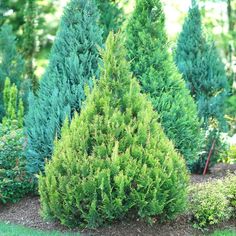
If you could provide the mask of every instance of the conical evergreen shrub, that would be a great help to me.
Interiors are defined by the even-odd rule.
[[[179,70],[183,75],[191,94],[197,103],[199,116],[203,121],[203,126],[206,130],[208,128],[212,120],[218,121],[220,129],[224,129],[225,124],[224,113],[224,105],[226,101],[227,93],[227,79],[223,64],[221,59],[213,42],[207,39],[203,31],[201,19],[201,14],[198,5],[195,0],[192,1],[193,4],[189,11],[183,26],[183,28],[178,40],[175,58],[175,60]]]
[[[159,116],[158,121],[162,124],[165,133],[173,142],[177,150],[185,157],[188,166],[191,170],[198,157],[201,146],[201,140],[202,136],[198,119],[196,106],[187,89],[183,80],[178,72],[171,56],[168,51],[168,42],[165,30],[165,18],[162,10],[162,6],[160,0],[137,0],[135,9],[127,27],[127,40],[126,44],[128,49],[128,58],[131,62],[131,69],[140,82],[143,92],[148,94],[153,105]]]
[[[72,118],[74,112],[80,112],[83,100],[85,99],[84,86],[88,85],[91,89],[93,77],[98,78],[99,71],[98,68],[99,55],[98,48],[102,46],[102,33],[97,24],[99,16],[97,8],[92,0],[72,0],[65,9],[61,22],[51,53],[49,65],[44,76],[40,82],[40,87],[36,97],[31,94],[29,100],[29,111],[25,119],[27,139],[27,143],[26,154],[28,162],[28,167],[30,172],[35,173],[44,169],[44,161],[51,158],[53,147],[53,142],[55,137],[60,137],[60,129],[66,117]]]
[[[22,99],[19,95],[19,92],[15,84],[11,84],[10,80],[8,77],[5,81],[5,83],[3,93],[3,99],[4,103],[5,115],[2,120],[3,127],[4,126],[10,125],[13,121],[18,128],[22,128],[23,126],[24,108]]]
[[[187,172],[183,158],[175,151],[173,145],[167,138],[158,122],[157,114],[146,97],[140,93],[140,87],[129,71],[129,64],[125,59],[125,53],[121,38],[110,33],[107,40],[106,51],[102,51],[103,65],[100,79],[90,95],[88,95],[85,108],[81,111],[80,116],[76,115],[73,119],[70,126],[66,123],[63,128],[61,140],[55,142],[55,148],[52,160],[46,166],[44,175],[39,176],[39,189],[42,211],[44,216],[59,219],[61,223],[69,226],[84,225],[95,227],[111,221],[125,217],[130,211],[138,217],[147,218],[155,216],[171,219],[185,208],[186,198]]]
[[[180,72],[182,73],[188,87],[192,96],[195,100],[197,104],[199,117],[202,121],[202,126],[205,131],[205,141],[202,154],[198,162],[195,167],[195,171],[203,173],[202,172],[205,166],[207,157],[214,142],[216,143],[211,159],[210,165],[214,165],[224,150],[224,145],[220,138],[220,132],[227,130],[226,122],[224,116],[224,108],[227,96],[228,84],[224,66],[213,41],[208,39],[207,38],[204,33],[201,20],[201,14],[196,0],[192,0],[192,7],[190,8],[178,40],[175,58],[176,63]]]

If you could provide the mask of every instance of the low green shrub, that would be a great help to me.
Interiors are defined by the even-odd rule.
[[[71,227],[85,225],[89,227],[97,227],[106,223],[126,217],[130,213],[136,216],[151,221],[154,216],[163,219],[171,219],[186,209],[188,176],[184,160],[175,150],[173,145],[167,138],[158,122],[158,116],[146,97],[140,93],[140,87],[129,71],[129,65],[125,59],[125,52],[120,37],[111,34],[108,38],[106,45],[107,49],[102,53],[103,59],[103,68],[101,72],[101,78],[87,98],[85,107],[81,112],[80,116],[76,115],[69,126],[65,124],[62,130],[61,140],[55,142],[55,148],[52,160],[47,163],[45,169],[45,175],[39,175],[39,189],[42,212],[45,217],[51,217],[59,220],[63,224]]]
[[[229,148],[228,153],[227,151],[227,156],[228,157],[224,158],[224,162],[231,164],[232,164],[236,163],[236,145],[231,145]]]
[[[4,125],[0,124],[0,203],[15,202],[32,190],[32,185],[28,176],[27,175],[25,167],[25,159],[23,155],[23,148],[25,140],[24,138],[22,129],[18,129],[18,121],[12,121],[10,125]]]
[[[210,182],[193,185],[189,188],[190,200],[190,212],[193,216],[194,226],[201,229],[206,227],[210,225],[216,224],[229,219],[231,217],[236,216],[236,175],[230,174],[223,179],[219,180],[215,180]]]
[[[225,195],[229,201],[230,205],[230,206],[233,210],[233,215],[236,216],[236,175],[231,174],[227,176],[224,181],[224,185]]]
[[[230,202],[226,195],[224,183],[221,179],[216,181],[199,184],[190,187],[190,211],[193,216],[194,226],[201,229],[207,228],[207,226],[216,224],[225,220],[228,220],[232,215],[232,209],[230,206]]]

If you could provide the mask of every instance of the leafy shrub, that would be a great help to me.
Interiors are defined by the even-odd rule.
[[[232,117],[236,117],[236,95],[234,95],[230,96],[227,100],[226,105],[226,114]]]
[[[125,59],[125,53],[120,37],[109,34],[106,46],[106,51],[102,52],[103,60],[103,67],[100,80],[91,93],[88,95],[85,108],[81,111],[80,116],[75,116],[69,127],[67,123],[63,126],[61,140],[55,142],[55,149],[52,160],[48,162],[45,168],[45,175],[39,175],[39,191],[43,216],[59,219],[63,225],[73,226],[85,224],[90,227],[96,227],[105,223],[125,217],[131,210],[138,217],[150,219],[155,216],[171,219],[185,209],[186,201],[187,173],[183,159],[175,150],[172,144],[167,138],[158,122],[158,115],[154,112],[153,108],[144,95],[140,94],[140,87],[129,71],[129,65]]]
[[[15,202],[32,190],[32,185],[28,176],[25,169],[25,159],[23,155],[23,148],[25,140],[24,138],[22,129],[19,129],[17,125],[19,123],[13,120],[11,126],[4,126],[0,123],[0,203]]]
[[[22,129],[24,109],[22,99],[20,98],[18,90],[15,84],[11,84],[10,80],[8,77],[5,81],[5,85],[3,93],[3,97],[5,113],[2,124],[0,124],[0,203],[15,202],[31,190],[33,186],[32,185],[28,176],[26,172],[26,161],[23,154],[24,144],[25,146],[25,140]]]
[[[202,184],[198,184],[194,186],[190,187],[190,210],[193,215],[193,218],[195,222],[195,226],[200,228],[204,228],[209,225],[216,224],[220,222],[228,219],[232,216],[236,216],[236,174],[230,174],[222,180],[217,180],[209,182]]]
[[[225,160],[226,162],[231,164],[236,163],[236,145],[231,145],[229,148],[227,155],[227,158]]]
[[[232,207],[234,211],[233,213],[235,217],[236,215],[236,175],[230,174],[225,180],[224,184],[225,186],[225,194],[227,197],[229,201],[230,205],[230,207]]]

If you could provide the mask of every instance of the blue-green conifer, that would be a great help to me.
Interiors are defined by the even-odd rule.
[[[91,89],[93,78],[97,78],[99,73],[98,64],[100,59],[98,48],[102,46],[102,33],[97,24],[99,17],[97,8],[92,0],[71,0],[69,4],[66,6],[54,44],[51,53],[49,65],[40,83],[39,91],[35,97],[32,93],[29,99],[29,111],[25,119],[26,126],[27,142],[26,154],[28,162],[28,168],[31,173],[36,173],[40,170],[44,170],[44,163],[46,159],[50,159],[53,149],[53,143],[55,137],[59,138],[61,127],[66,117],[71,119],[75,111],[80,112],[85,96],[84,88],[87,84]]]
[[[200,11],[197,2],[194,0],[192,2],[192,7],[190,8],[178,40],[175,58],[176,63],[180,72],[182,73],[191,94],[197,103],[199,116],[203,121],[203,127],[207,130],[213,119],[219,123],[219,127],[222,131],[226,125],[224,117],[224,106],[227,96],[227,79],[223,63],[215,46],[212,40],[208,40],[204,34],[202,24]]]
[[[175,60],[179,70],[182,74],[188,88],[198,107],[198,115],[202,122],[202,126],[205,131],[205,139],[204,146],[201,157],[195,167],[195,172],[202,172],[205,166],[207,157],[214,142],[215,144],[211,158],[211,165],[215,164],[221,153],[224,149],[220,137],[220,132],[227,130],[227,125],[224,117],[225,111],[224,111],[228,90],[228,84],[225,69],[219,54],[213,41],[207,38],[202,27],[201,15],[199,7],[196,0],[193,0],[184,24],[177,43],[177,47],[175,55]]]

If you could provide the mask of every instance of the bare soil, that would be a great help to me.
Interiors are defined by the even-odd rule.
[[[190,216],[184,214],[174,221],[168,222],[155,222],[152,226],[148,225],[144,221],[131,217],[122,221],[116,222],[111,225],[108,225],[95,230],[87,229],[74,229],[73,232],[79,232],[83,235],[112,236],[155,236],[153,235],[162,236],[194,236],[203,235],[203,232],[197,230],[192,227]],[[38,196],[29,196],[14,204],[8,204],[0,207],[0,221],[22,225],[42,230],[56,230],[64,232],[71,232],[68,228],[62,226],[57,222],[44,221],[40,215],[40,205]],[[191,175],[191,181],[193,184],[212,180],[212,179],[221,178],[225,176],[227,172],[236,172],[236,165],[228,165],[220,164],[210,171],[212,172],[206,176],[198,175]],[[214,229],[236,229],[236,220],[231,220],[210,228],[208,233],[214,231]]]

